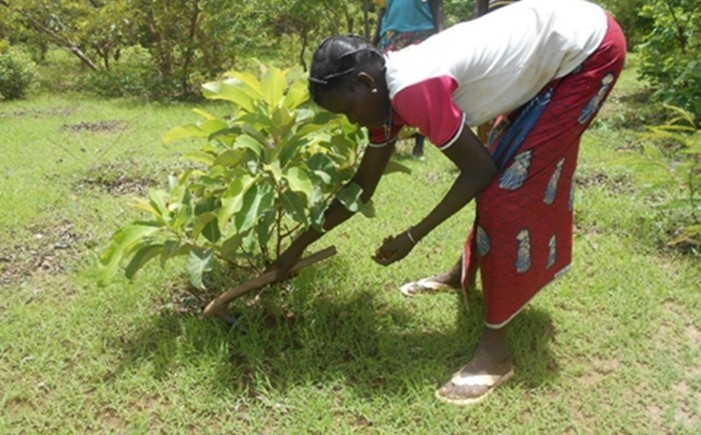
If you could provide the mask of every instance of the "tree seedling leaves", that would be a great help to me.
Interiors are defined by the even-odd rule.
[[[222,153],[213,161],[212,165],[215,166],[217,165],[227,167],[235,167],[240,161],[245,154],[245,149],[236,149],[234,150],[228,150]]]
[[[330,184],[338,178],[338,171],[332,159],[326,155],[321,153],[317,153],[307,160],[307,166],[324,184]]]
[[[218,218],[219,223],[223,225],[228,222],[235,213],[239,212],[243,206],[244,200],[244,196],[257,179],[248,175],[243,175],[236,178],[226,192],[222,196],[222,205],[219,211]]]
[[[243,232],[251,229],[266,210],[273,207],[274,201],[274,195],[271,185],[259,183],[255,185],[245,193],[241,210],[235,214],[234,221],[237,232]]]
[[[208,166],[212,166],[214,164],[215,158],[212,154],[195,150],[196,151],[189,152],[184,155],[184,157],[192,161],[196,162],[203,163]]]
[[[195,248],[190,251],[188,259],[188,269],[190,282],[196,289],[204,290],[203,278],[205,273],[211,270],[212,265],[213,253],[213,249],[207,249]]]
[[[126,277],[131,280],[142,267],[151,260],[164,252],[163,244],[155,244],[153,245],[147,245],[140,248],[131,259],[125,270]]]
[[[314,186],[309,176],[305,170],[299,167],[291,167],[284,171],[284,176],[288,183],[289,188],[293,191],[303,194],[308,198],[311,196]]]
[[[296,79],[290,87],[284,99],[284,107],[290,110],[294,110],[309,99],[309,95],[308,90],[307,81],[303,79]]]
[[[114,277],[117,268],[122,258],[130,252],[137,244],[162,228],[162,225],[152,222],[137,221],[137,222],[127,225],[119,229],[113,236],[110,244],[100,257],[100,269],[98,281],[101,285],[105,285]]]
[[[264,74],[261,81],[261,85],[263,96],[269,106],[269,110],[273,109],[278,105],[284,94],[287,84],[285,76],[281,70],[270,66]]]
[[[244,134],[237,138],[234,144],[234,148],[241,148],[248,149],[252,151],[260,158],[262,158],[264,153],[263,145],[260,142],[250,135]]]
[[[241,246],[243,238],[245,237],[247,233],[237,233],[232,236],[223,242],[220,249],[220,252],[223,257],[228,259],[233,258]]]
[[[305,203],[302,196],[287,189],[281,196],[281,201],[285,212],[296,222],[303,223],[307,222]]]
[[[198,214],[194,222],[191,234],[192,240],[196,241],[200,234],[204,235],[207,240],[214,242],[219,238],[220,234],[217,225],[217,214],[211,211]],[[213,225],[216,228],[212,228]]]
[[[253,98],[240,86],[238,86],[238,82],[214,81],[216,82],[209,82],[202,85],[202,92],[205,98],[216,100],[219,99],[229,101],[249,112],[254,110]]]
[[[258,239],[258,246],[262,247],[267,245],[270,239],[273,234],[273,225],[275,224],[276,212],[275,208],[270,208],[263,211],[261,216],[256,226],[256,232]]]
[[[225,74],[226,76],[240,81],[246,85],[253,98],[263,98],[261,83],[254,75],[248,72],[238,71],[230,71]]]
[[[354,183],[350,183],[345,187],[338,193],[337,198],[348,210],[355,213],[359,211],[361,203],[361,199],[362,189],[358,184]]]
[[[198,125],[192,123],[179,126],[171,129],[164,135],[162,140],[164,144],[168,144],[175,140],[198,138],[206,138],[209,134],[201,129]]]
[[[279,183],[283,176],[281,167],[280,166],[280,162],[276,160],[274,160],[269,164],[265,164],[263,165],[263,169],[273,175],[273,178],[276,183]]]

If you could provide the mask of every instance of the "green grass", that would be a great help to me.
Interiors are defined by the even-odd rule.
[[[123,279],[104,289],[96,286],[96,259],[114,229],[139,215],[129,207],[130,199],[164,183],[167,172],[178,169],[186,142],[165,148],[159,140],[170,127],[197,119],[188,107],[96,99],[69,94],[37,96],[28,101],[0,104],[3,157],[0,161],[0,335],[0,433],[149,432],[188,433],[698,433],[701,429],[701,269],[698,259],[661,247],[664,231],[658,224],[659,216],[633,172],[607,164],[634,141],[635,111],[630,104],[641,91],[632,71],[627,72],[601,119],[584,138],[578,175],[575,256],[572,272],[543,291],[514,321],[509,338],[515,353],[517,376],[479,406],[458,409],[435,401],[432,392],[469,359],[480,332],[483,306],[480,292],[470,294],[467,309],[458,293],[406,300],[396,291],[403,282],[445,269],[456,260],[473,215],[471,206],[428,236],[405,261],[387,268],[378,267],[369,257],[382,239],[420,221],[455,175],[449,161],[430,148],[425,163],[410,159],[406,143],[399,156],[414,174],[387,176],[376,193],[377,218],[369,220],[359,215],[312,246],[313,251],[335,244],[340,254],[302,273],[290,284],[291,291],[268,288],[257,297],[235,302],[231,308],[240,317],[237,328],[230,330],[198,314],[208,298],[224,288],[193,294],[179,265],[147,267],[130,283]]]

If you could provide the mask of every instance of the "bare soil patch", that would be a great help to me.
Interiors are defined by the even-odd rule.
[[[108,163],[94,167],[86,176],[79,180],[75,190],[79,192],[85,187],[92,189],[97,189],[118,196],[130,194],[144,195],[151,188],[156,186],[157,182],[151,176],[133,174],[134,170],[134,164],[129,162],[118,162],[116,163]]]
[[[0,112],[0,119],[5,118],[19,118],[26,117],[35,119],[61,116],[65,117],[74,114],[77,108],[59,106],[40,110],[33,109],[25,110],[21,109],[5,112]]]
[[[0,255],[0,285],[16,284],[27,281],[36,273],[45,273],[51,275],[56,275],[62,273],[68,269],[68,265],[74,262],[87,245],[92,244],[91,237],[77,234],[70,222],[61,222],[56,227],[48,228],[30,227],[33,237],[29,242],[15,244]]]
[[[60,129],[64,131],[69,131],[77,133],[87,132],[94,133],[104,133],[119,132],[123,131],[127,128],[128,124],[126,121],[118,120],[108,120],[104,121],[90,122],[83,121],[73,124],[64,124]]]
[[[627,194],[634,193],[635,191],[634,185],[631,180],[623,176],[612,176],[601,169],[597,171],[589,171],[585,173],[577,172],[575,176],[575,185],[580,188],[585,187],[605,187],[615,194]]]

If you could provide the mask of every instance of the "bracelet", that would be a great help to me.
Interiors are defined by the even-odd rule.
[[[406,232],[407,235],[410,241],[414,244],[418,243],[417,242],[414,238],[411,232],[411,229],[413,228],[409,228]]]

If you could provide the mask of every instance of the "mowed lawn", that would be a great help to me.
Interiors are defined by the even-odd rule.
[[[428,236],[403,262],[383,269],[369,258],[383,238],[419,222],[448,188],[456,173],[448,160],[432,148],[423,162],[410,158],[410,144],[401,144],[397,158],[412,169],[412,175],[392,174],[382,181],[375,198],[376,218],[356,217],[312,246],[312,252],[335,244],[338,255],[301,273],[284,288],[270,288],[231,305],[239,320],[233,330],[199,314],[208,300],[237,282],[199,292],[189,288],[183,264],[150,265],[130,283],[122,277],[104,289],[96,285],[96,260],[115,228],[142,215],[130,207],[131,200],[165,184],[168,174],[184,166],[181,154],[194,146],[190,142],[163,146],[160,139],[169,128],[198,119],[189,105],[99,99],[73,94],[41,95],[22,102],[0,102],[0,433],[529,433],[701,433],[701,266],[699,258],[664,246],[668,229],[644,180],[631,169],[612,164],[623,151],[636,148],[635,113],[644,93],[633,71],[628,69],[597,123],[584,137],[577,179],[575,251],[572,271],[542,292],[513,322],[510,335],[518,375],[483,403],[464,409],[437,403],[432,393],[469,359],[482,328],[482,292],[470,294],[466,302],[458,292],[408,299],[398,292],[400,284],[447,268],[457,259],[474,213],[472,205]]]

